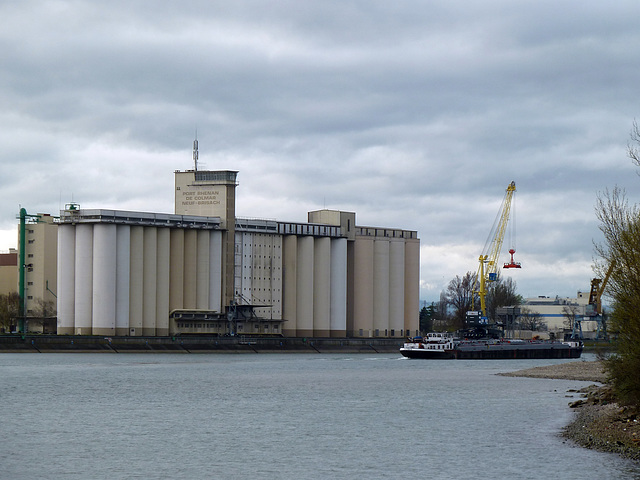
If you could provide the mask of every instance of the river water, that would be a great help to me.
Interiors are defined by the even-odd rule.
[[[589,382],[502,377],[495,373],[564,362],[560,360],[423,361],[406,359],[394,354],[0,354],[0,397],[3,410],[0,443],[0,479],[209,479],[389,479],[412,478],[441,479],[640,479],[640,466],[614,455],[581,449],[559,437],[559,430],[571,420],[568,390],[584,387]]]

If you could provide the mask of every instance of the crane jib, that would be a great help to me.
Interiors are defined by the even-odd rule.
[[[512,202],[516,189],[515,181],[512,181],[507,188],[501,207],[495,220],[483,251],[479,258],[479,267],[476,277],[476,281],[478,285],[478,290],[474,291],[480,298],[482,317],[486,318],[486,308],[485,299],[487,291],[487,284],[497,280],[498,276],[498,267],[497,261],[500,253],[511,214],[511,208]],[[503,264],[503,268],[521,268],[521,263],[514,261],[515,246],[512,246],[509,251],[511,257],[509,262]]]

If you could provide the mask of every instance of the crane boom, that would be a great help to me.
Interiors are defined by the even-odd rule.
[[[477,293],[480,299],[481,314],[483,318],[486,318],[486,304],[485,299],[487,292],[487,283],[497,280],[497,261],[502,247],[507,226],[510,216],[512,199],[516,190],[515,181],[512,181],[507,188],[502,204],[488,238],[482,253],[479,257],[479,265],[476,277],[478,289],[473,292]],[[504,268],[521,268],[520,263],[514,262],[513,257],[516,249],[512,248],[508,251],[511,255],[511,263],[504,263]]]
[[[615,266],[615,260],[612,260],[610,263],[605,275],[603,279],[596,278],[592,279],[591,286],[589,301],[589,305],[593,305],[596,316],[602,314],[602,307],[601,298],[603,294],[609,278]]]

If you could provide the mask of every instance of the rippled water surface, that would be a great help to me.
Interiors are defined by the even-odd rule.
[[[0,359],[0,396],[3,408],[0,444],[0,479],[117,479],[124,478],[189,479],[221,478],[236,479],[388,479],[411,478],[438,479],[609,479],[640,478],[640,466],[612,455],[575,447],[557,435],[571,417],[567,390],[587,386],[588,382],[502,377],[495,373],[561,362],[557,360],[433,361],[409,360],[396,355],[233,354],[1,354]]]

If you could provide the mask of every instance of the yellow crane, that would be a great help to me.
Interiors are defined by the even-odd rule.
[[[594,311],[595,315],[602,315],[602,305],[601,298],[603,294],[609,278],[615,266],[615,260],[612,260],[610,263],[605,275],[603,279],[596,278],[592,279],[589,300],[588,304],[593,306]]]
[[[588,305],[586,312],[585,319],[588,317],[596,321],[597,325],[596,339],[602,338],[607,339],[606,320],[603,310],[601,298],[603,294],[611,274],[616,264],[615,258],[610,263],[603,279],[597,278],[592,279],[591,283],[591,287]],[[571,338],[582,338],[581,318],[575,320]]]
[[[480,306],[481,310],[478,312],[469,312],[468,319],[473,323],[487,323],[487,316],[485,299],[487,292],[487,285],[497,279],[498,259],[501,250],[511,211],[511,205],[516,189],[515,181],[512,181],[507,188],[501,207],[495,220],[483,251],[479,257],[479,264],[473,293],[478,295],[480,299]],[[511,256],[510,262],[504,263],[503,268],[521,268],[520,262],[514,262],[515,247],[511,246],[509,252]],[[476,305],[472,298],[472,311]]]

